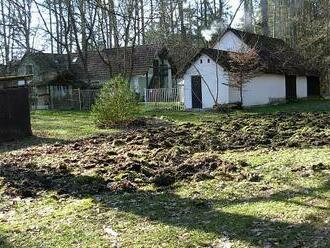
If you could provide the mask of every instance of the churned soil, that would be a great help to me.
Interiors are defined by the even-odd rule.
[[[287,147],[299,147],[325,146],[330,144],[330,116],[326,113],[280,113],[273,115],[253,115],[221,117],[219,121],[196,124],[189,123],[178,125],[170,123],[164,125],[156,121],[151,125],[144,125],[144,121],[137,121],[137,127],[127,129],[111,135],[102,135],[69,143],[48,144],[30,147],[19,151],[7,153],[0,157],[0,184],[4,185],[5,194],[12,196],[31,197],[36,196],[44,191],[53,190],[63,194],[95,194],[102,191],[135,191],[144,186],[151,184],[161,189],[172,185],[177,182],[188,180],[203,180],[218,177],[224,180],[241,180],[258,181],[262,180],[262,175],[250,173],[245,169],[247,165],[243,163],[234,164],[221,159],[221,152],[228,150],[247,150],[263,148],[276,149]]]

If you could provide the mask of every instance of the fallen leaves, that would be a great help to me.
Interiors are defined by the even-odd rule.
[[[113,237],[117,237],[120,235],[110,227],[108,226],[109,227],[105,227],[104,230],[105,234],[107,234],[109,236]]]

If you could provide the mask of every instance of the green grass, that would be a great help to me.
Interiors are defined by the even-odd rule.
[[[282,104],[271,106],[264,106],[254,107],[248,110],[249,112],[256,113],[264,113],[285,112],[330,112],[330,100],[324,99],[316,99],[312,100],[308,99],[310,100],[298,100],[295,102],[287,104],[284,103]]]
[[[105,130],[97,128],[93,122],[90,112],[72,111],[53,111],[43,110],[41,111],[32,111],[31,117],[33,130],[34,135],[38,137],[65,140],[79,139],[103,133],[110,133],[116,130]],[[299,101],[296,103],[286,104],[282,104],[275,106],[267,106],[250,108],[242,111],[234,111],[228,114],[230,115],[261,114],[265,113],[286,112],[312,112],[319,111],[330,112],[330,100],[309,100],[307,101]],[[159,110],[155,111],[149,110],[145,110],[139,115],[152,117],[153,116],[168,119],[178,123],[187,122],[199,123],[203,121],[212,121],[227,117],[227,114],[222,113],[202,112],[167,111],[163,111]]]
[[[64,139],[77,139],[94,135],[111,132],[113,130],[103,130],[96,127],[91,116],[90,112],[70,111],[33,111],[31,114],[31,118],[32,122],[33,132],[35,136],[42,137]]]
[[[261,182],[211,180],[199,182],[180,183],[173,189],[161,193],[151,188],[136,193],[89,195],[69,195],[60,199],[56,191],[47,190],[36,199],[10,199],[1,194],[1,186],[2,182],[0,178],[0,247],[149,247],[223,247],[281,247],[330,247],[329,231],[330,215],[330,194],[329,171],[313,172],[310,169],[313,164],[323,163],[330,166],[330,147],[304,149],[283,149],[276,151],[266,149],[253,151],[229,151],[218,154],[221,158],[235,163],[243,161],[249,164],[246,170],[260,174],[263,178]],[[32,122],[35,135],[50,140],[70,140],[114,131],[96,129],[88,112],[72,112],[34,111],[32,115]],[[309,111],[330,111],[330,101],[314,100],[273,107],[260,107],[232,113],[229,115],[244,115],[274,112]],[[217,120],[228,116],[224,114],[173,112],[148,112],[143,115],[163,117],[178,122],[196,122]],[[303,175],[293,170],[304,166],[309,170]],[[104,231],[108,227],[116,232],[119,236],[111,236]],[[50,160],[44,159],[44,166],[49,166]],[[25,140],[26,146],[31,144]]]
[[[221,157],[234,162],[243,160],[250,164],[247,170],[259,173],[265,177],[260,183],[225,181],[217,179],[207,181],[178,184],[176,189],[161,193],[153,190],[122,194],[106,194],[87,196],[69,196],[65,198],[57,198],[56,192],[50,191],[36,200],[18,200],[13,206],[3,198],[1,203],[11,210],[0,215],[0,232],[6,239],[7,244],[2,247],[108,247],[116,244],[122,247],[208,247],[226,243],[230,244],[234,247],[260,247],[270,243],[275,246],[286,247],[328,247],[330,240],[326,232],[330,217],[330,207],[329,176],[326,172],[314,173],[307,177],[302,177],[291,170],[302,165],[307,167],[320,162],[330,164],[330,148],[318,149],[286,149],[278,151],[225,152]],[[118,233],[117,237],[105,234],[107,226]]]
[[[261,106],[253,107],[238,111],[233,111],[227,114],[223,113],[203,112],[195,112],[173,111],[147,111],[145,114],[149,116],[153,116],[160,117],[172,120],[180,123],[184,122],[188,122],[199,123],[203,121],[214,121],[222,119],[220,118],[225,118],[229,116],[234,116],[254,114],[264,114],[280,112],[330,112],[330,100],[314,99],[316,100],[300,100],[293,103],[288,104],[284,104]]]

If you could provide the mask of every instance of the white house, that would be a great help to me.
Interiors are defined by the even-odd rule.
[[[230,59],[230,52],[243,52],[252,47],[257,49],[260,60],[263,65],[262,72],[259,73],[246,84],[243,89],[243,106],[263,105],[283,99],[294,98],[303,98],[311,96],[320,95],[320,84],[317,71],[310,69],[299,55],[282,40],[245,32],[233,29],[228,29],[222,37],[211,48],[201,49],[197,55],[190,62],[181,73],[184,79],[184,100],[186,109],[208,109],[213,107],[216,102],[220,104],[236,103],[240,101],[240,93],[237,88],[229,87],[229,77],[230,67],[229,63]]]

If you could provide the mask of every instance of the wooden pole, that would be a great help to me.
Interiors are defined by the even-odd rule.
[[[78,94],[79,102],[79,106],[80,112],[82,110],[81,97],[80,87],[79,89],[78,87]]]

